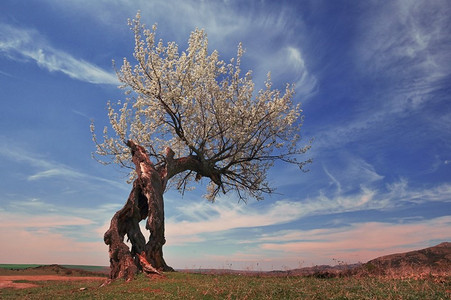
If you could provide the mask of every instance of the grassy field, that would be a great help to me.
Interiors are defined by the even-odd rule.
[[[105,272],[107,273],[110,267],[102,266],[78,265],[62,265],[60,266],[66,268],[71,269],[75,269],[88,271],[93,272]],[[0,270],[17,270],[21,270],[40,267],[41,266],[45,266],[47,265],[33,264],[0,264]],[[0,271],[0,276],[2,272]]]
[[[33,268],[41,266],[42,265],[36,264],[0,264],[0,269],[13,269],[20,270],[22,269]]]
[[[7,299],[168,299],[451,299],[451,283],[450,278],[403,279],[394,279],[375,277],[368,277],[358,278],[354,277],[321,279],[313,277],[287,277],[229,274],[225,275],[211,274],[198,274],[179,272],[175,273],[166,273],[164,277],[148,278],[140,274],[134,281],[126,283],[121,279],[101,288],[98,281],[75,281],[71,282],[59,281],[36,282],[40,287],[24,289],[0,288],[0,299]]]

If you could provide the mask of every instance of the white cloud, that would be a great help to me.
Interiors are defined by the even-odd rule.
[[[357,45],[358,60],[363,72],[371,76],[377,76],[386,78],[395,83],[389,88],[388,105],[385,109],[387,113],[401,113],[407,110],[420,108],[422,104],[430,100],[430,94],[441,87],[441,81],[451,74],[448,66],[451,61],[451,54],[446,29],[449,24],[448,18],[451,8],[445,1],[413,1],[397,0],[385,5],[379,5],[361,16],[361,39]]]
[[[7,77],[14,78],[16,78],[14,76],[8,73],[4,72],[0,70],[0,74]]]
[[[256,270],[291,269],[298,267],[326,264],[334,265],[342,261],[348,263],[366,262],[379,256],[420,249],[435,245],[443,241],[449,241],[451,237],[448,229],[451,224],[451,215],[427,220],[419,218],[397,223],[371,222],[358,222],[340,227],[303,230],[285,230],[261,233],[261,231],[257,231],[252,235],[246,235],[246,242],[240,244],[235,241],[230,241],[227,255],[216,251],[208,251],[215,245],[208,241],[209,247],[204,247],[198,243],[196,252],[184,255],[182,260],[174,251],[172,243],[168,243],[169,254],[169,261],[180,267],[226,268]]]
[[[88,174],[75,170],[67,165],[44,158],[42,158],[35,154],[31,154],[22,148],[16,146],[3,138],[4,143],[0,143],[0,155],[19,163],[24,163],[34,168],[27,168],[32,175],[28,176],[26,180],[33,181],[56,177],[64,179],[74,179],[74,178],[86,181],[94,181],[106,183],[111,186],[128,191],[130,189],[128,185],[119,182]],[[33,172],[33,169],[40,169],[36,172]]]
[[[397,130],[397,121],[402,122],[404,117],[411,117],[411,113],[417,113],[429,103],[446,99],[445,93],[451,73],[451,50],[448,32],[451,7],[446,1],[419,1],[398,0],[385,3],[367,2],[355,24],[356,33],[350,50],[353,56],[352,70],[359,77],[368,82],[370,92],[359,98],[355,113],[345,114],[344,118],[315,132],[315,148],[328,149],[332,146],[337,147],[355,141],[361,141],[374,131],[391,133]],[[428,119],[427,126],[437,125],[436,134],[440,134],[445,126],[449,127],[449,115],[439,120],[437,112],[428,117],[429,111],[425,109],[421,116]]]
[[[66,205],[56,205],[35,198],[27,201],[22,201],[18,199],[8,204],[2,203],[0,210],[0,240],[2,244],[0,255],[4,263],[65,264],[108,265],[108,248],[103,242],[103,235],[109,225],[103,226],[122,205],[118,204],[107,203],[97,206],[86,208],[71,207]]]
[[[334,258],[351,263],[367,261],[378,256],[417,249],[433,245],[437,241],[447,241],[451,239],[449,228],[451,224],[451,216],[446,216],[429,220],[419,220],[407,223],[385,223],[379,222],[355,223],[345,227],[307,230],[290,230],[271,233],[262,236],[261,249],[298,255],[316,263],[331,263]]]
[[[28,177],[28,180],[38,180],[43,178],[54,177],[81,177],[81,174],[77,172],[63,168],[61,169],[57,169],[53,168],[55,169],[50,169],[45,171],[39,172],[35,174]]]
[[[259,207],[259,203],[253,205],[235,204],[226,197],[219,199],[216,203],[212,204],[206,201],[198,203],[179,206],[178,210],[187,214],[182,216],[190,220],[173,217],[167,220],[166,229],[166,235],[172,244],[182,244],[186,242],[193,241],[198,242],[205,239],[205,234],[218,233],[234,229],[243,228],[252,228],[264,226],[270,226],[292,222],[309,215],[327,214],[353,211],[371,208],[380,208],[385,206],[385,202],[381,201],[375,200],[375,191],[364,188],[360,193],[350,196],[344,196],[340,195],[331,199],[321,193],[316,198],[303,201],[277,201],[272,204],[261,207]]]
[[[322,167],[325,173],[330,180],[332,184],[336,186],[336,194],[339,195],[355,188],[359,186],[363,189],[368,186],[371,186],[380,182],[384,179],[384,176],[378,174],[373,165],[369,164],[368,162],[361,158],[348,153],[341,154],[335,153],[336,161],[327,168],[324,163]]]
[[[11,263],[30,264],[74,264],[78,265],[82,264],[87,265],[108,265],[108,257],[107,246],[100,241],[90,242],[79,241],[61,233],[57,233],[46,229],[39,228],[33,231],[22,230],[21,228],[13,227],[3,227],[0,233],[0,239],[2,243],[0,250],[0,257],[2,257],[2,262]]]
[[[0,212],[0,214],[2,221],[0,224],[0,228],[4,228],[1,230],[6,230],[6,228],[27,229],[34,230],[42,228],[46,229],[51,228],[69,226],[80,226],[89,225],[93,224],[93,221],[85,218],[73,216],[69,216],[49,214],[42,214],[34,216],[34,215],[19,214],[8,212]]]
[[[301,96],[310,96],[317,87],[316,77],[308,69],[305,59],[302,55],[301,40],[304,35],[301,17],[285,6],[262,2],[257,5],[250,3],[246,3],[247,9],[240,8],[236,2],[218,1],[200,1],[192,0],[182,1],[172,0],[138,1],[120,0],[112,3],[101,1],[60,1],[48,0],[52,5],[56,5],[67,12],[81,11],[85,14],[91,14],[106,30],[110,30],[111,26],[116,30],[125,28],[127,18],[133,18],[138,10],[141,10],[142,22],[148,25],[158,23],[159,31],[163,40],[174,39],[180,45],[185,44],[191,31],[197,28],[204,28],[208,34],[210,50],[217,49],[224,60],[228,61],[236,52],[238,43],[242,41],[246,52],[243,63],[251,62],[255,81],[257,88],[263,88],[267,72],[272,72],[274,80],[286,80],[290,83],[295,83],[297,93]],[[286,82],[278,82],[282,87]],[[266,13],[268,9],[272,10],[270,14]]]
[[[185,267],[188,262],[219,267],[221,263],[230,262],[235,268],[260,263],[259,268],[270,269],[284,265],[295,266],[301,261],[317,264],[324,263],[332,263],[334,258],[350,262],[363,261],[385,254],[423,247],[427,241],[450,239],[448,230],[451,220],[449,216],[434,219],[429,221],[420,219],[401,223],[362,222],[340,227],[305,230],[286,230],[273,232],[269,230],[257,230],[251,235],[246,235],[246,244],[240,244],[240,238],[235,237],[227,243],[239,251],[231,250],[229,255],[210,257],[203,256],[209,251],[201,246],[210,236],[220,240],[226,238],[225,232],[235,229],[277,225],[292,222],[311,215],[324,215],[370,208],[381,209],[388,207],[401,196],[403,201],[420,198],[426,201],[428,197],[434,201],[450,199],[451,187],[446,185],[428,190],[409,190],[407,182],[404,180],[391,186],[386,194],[366,189],[355,195],[346,197],[341,195],[329,198],[323,195],[304,201],[280,201],[270,204],[259,202],[247,205],[234,203],[233,199],[219,199],[217,203],[204,202],[191,202],[177,207],[182,215],[167,219],[166,227],[167,249],[173,249],[179,246],[188,247],[190,243],[197,246],[199,253],[204,253],[201,257],[189,256],[183,260],[174,260],[178,267]],[[36,253],[34,263],[53,263],[57,262],[74,263],[105,264],[102,259],[107,253],[106,247],[101,241],[101,237],[108,227],[108,221],[121,204],[108,204],[88,209],[63,207],[46,203],[38,199],[32,199],[27,202],[15,203],[0,210],[0,218],[2,219],[0,239],[5,241],[12,233],[19,241],[4,248],[24,255],[25,241],[40,242],[34,249]],[[85,242],[84,237],[91,239],[95,236],[99,240],[95,242]],[[24,213],[20,211],[32,211],[39,214]],[[61,251],[65,253],[58,256],[52,256]],[[16,262],[19,255],[12,255]],[[171,255],[168,262],[172,263]]]
[[[195,216],[195,219],[190,221],[171,218],[167,220],[166,230],[167,236],[176,240],[180,237],[193,236],[200,234],[225,231],[238,228],[242,228],[264,226],[279,224],[289,222],[295,220],[299,217],[300,210],[299,203],[286,201],[280,201],[275,203],[264,211],[255,210],[251,205],[245,205],[241,203],[235,204],[231,203],[230,199],[222,198],[213,204],[205,201],[200,203],[190,204],[178,207],[178,210],[188,213],[183,217],[191,217]]]
[[[339,190],[328,194],[322,191],[315,197],[304,199],[282,200],[269,204],[258,202],[250,205],[236,204],[231,198],[223,197],[213,204],[207,201],[197,202],[177,206],[176,209],[181,213],[177,216],[167,219],[166,232],[170,245],[181,245],[187,243],[202,242],[213,232],[217,236],[234,229],[253,228],[283,224],[297,221],[308,216],[326,216],[332,214],[336,214],[372,210],[392,210],[407,203],[423,203],[431,201],[446,202],[451,201],[451,184],[444,184],[427,189],[416,188],[409,186],[406,180],[402,179],[385,188],[370,188],[362,185],[358,191],[351,193]]]
[[[290,78],[290,83],[294,84],[298,95],[305,100],[307,96],[312,96],[317,88],[317,80],[315,76],[311,74],[308,70],[300,48],[292,46],[285,46],[278,49],[274,49],[274,53],[269,51],[261,53],[261,50],[256,53],[251,53],[252,58],[257,60],[256,64],[261,73],[267,72],[271,72],[272,78],[276,79],[285,77]],[[256,82],[260,83],[262,78],[261,76],[258,76]],[[272,57],[269,60],[268,57]]]
[[[451,202],[451,184],[446,183],[428,188],[418,189],[420,188],[414,188],[408,185],[407,179],[402,178],[401,180],[392,184],[388,185],[388,192],[387,197],[394,199],[398,201],[405,201],[415,203],[438,202]]]
[[[55,48],[48,44],[46,40],[36,30],[19,28],[4,24],[0,24],[0,53],[2,53],[11,59],[27,61],[31,60],[35,62],[42,68],[52,72],[56,71],[61,72],[74,79],[96,84],[117,84],[119,83],[114,73],[105,71],[101,68],[82,59],[77,59],[70,54]]]

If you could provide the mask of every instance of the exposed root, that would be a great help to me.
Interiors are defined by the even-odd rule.
[[[147,261],[145,252],[141,252],[143,253],[137,254],[137,255],[139,258],[140,263],[144,272],[149,275],[150,274],[157,274],[161,276],[163,275]]]

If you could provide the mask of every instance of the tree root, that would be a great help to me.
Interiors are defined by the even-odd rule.
[[[143,271],[148,275],[151,274],[157,274],[161,276],[163,275],[147,261],[145,252],[143,252],[139,254],[138,252],[137,256],[139,257],[139,261]]]

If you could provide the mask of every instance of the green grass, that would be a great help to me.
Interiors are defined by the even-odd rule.
[[[109,272],[109,267],[101,266],[80,265],[60,265],[63,267],[71,269],[78,269],[93,272],[102,272],[106,270],[106,268]]]
[[[180,273],[166,273],[164,278],[156,278],[150,279],[141,274],[133,281],[128,283],[121,280],[116,281],[104,287],[99,287],[99,281],[51,282],[36,282],[40,287],[20,290],[16,289],[0,289],[0,299],[144,299],[451,299],[451,285],[450,278],[439,280],[432,278],[415,280],[411,279],[392,279],[372,277],[357,278],[353,277],[323,279],[308,277],[284,277],[228,275],[198,274]]]
[[[43,265],[37,264],[0,264],[0,268],[3,269],[13,269],[17,270],[29,268],[33,268],[38,267]]]

